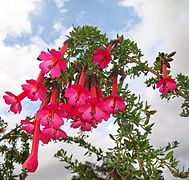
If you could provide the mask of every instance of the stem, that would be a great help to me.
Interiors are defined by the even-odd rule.
[[[133,145],[134,150],[137,156],[137,160],[139,164],[139,168],[142,172],[142,174],[145,180],[146,178],[146,172],[144,166],[143,160],[140,158],[138,149],[137,148],[134,141],[133,137],[129,134],[129,138],[131,141]]]
[[[21,127],[23,126],[21,125],[18,126],[8,132],[7,134],[3,135],[4,136],[0,139],[0,143],[2,140],[9,139],[13,132],[16,131],[17,131],[18,134],[22,129]],[[19,128],[20,128],[20,129],[19,130]]]
[[[113,97],[117,96],[117,76],[115,76],[114,78],[113,76],[113,80],[112,91],[112,95]]]
[[[144,66],[144,69],[159,77],[160,76],[158,72],[157,72],[151,68],[147,66]],[[141,63],[141,62],[133,58],[131,60],[131,64],[132,62],[137,64],[140,65]]]

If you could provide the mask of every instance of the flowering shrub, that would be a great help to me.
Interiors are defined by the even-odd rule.
[[[180,172],[176,167],[178,163],[174,157],[172,149],[179,145],[176,141],[162,149],[155,149],[150,144],[147,136],[151,131],[153,124],[150,124],[149,119],[156,112],[149,109],[149,105],[145,105],[139,98],[128,89],[127,80],[127,76],[133,77],[138,76],[142,73],[146,75],[150,72],[157,76],[146,80],[147,86],[153,86],[158,88],[163,98],[168,98],[178,96],[184,97],[183,116],[189,115],[186,107],[189,103],[189,96],[188,91],[182,91],[185,84],[182,78],[177,77],[178,86],[174,79],[168,76],[167,67],[171,68],[169,62],[173,60],[174,53],[168,54],[160,53],[153,67],[149,67],[147,62],[141,62],[142,55],[135,43],[121,36],[117,36],[116,40],[109,41],[104,34],[101,34],[96,28],[89,26],[75,28],[59,50],[52,49],[48,52],[42,51],[38,57],[40,72],[37,79],[26,80],[26,84],[21,85],[23,92],[16,96],[12,93],[7,91],[3,97],[7,105],[10,105],[10,111],[16,114],[21,112],[22,108],[21,101],[26,97],[32,101],[41,100],[41,105],[32,119],[21,120],[22,128],[28,134],[32,135],[32,147],[29,155],[22,166],[29,172],[35,172],[38,166],[38,155],[39,141],[47,145],[49,141],[58,140],[68,142],[72,141],[88,149],[88,151],[96,154],[99,160],[103,160],[107,168],[101,167],[101,171],[106,175],[106,179],[116,178],[119,179],[157,179],[161,178],[163,173],[160,169],[167,167],[176,177],[188,177],[189,172]],[[112,117],[114,117],[119,127],[117,136],[109,135],[115,141],[117,146],[105,155],[102,150],[94,147],[89,143],[87,143],[81,138],[70,137],[64,130],[64,124],[67,119],[70,124],[70,128],[78,129],[81,131],[91,131],[95,128],[97,128],[99,123],[104,123]],[[67,168],[73,169],[82,164],[72,163],[70,158],[67,157],[63,149],[56,153],[56,156],[71,165]],[[85,179],[83,171],[75,170],[79,174],[81,179]],[[128,63],[135,63],[137,66],[128,67]],[[139,127],[144,129],[145,132],[140,132]]]

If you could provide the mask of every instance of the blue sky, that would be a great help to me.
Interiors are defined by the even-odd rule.
[[[57,48],[61,44],[73,25],[81,25],[88,24],[97,26],[110,37],[114,38],[118,32],[136,41],[144,54],[145,59],[154,60],[159,51],[170,52],[176,50],[175,60],[172,64],[172,71],[173,75],[179,72],[189,74],[188,65],[188,61],[189,53],[188,49],[189,35],[189,0],[176,1],[168,0],[103,0],[26,0],[1,0],[0,3],[0,68],[0,96],[7,90],[17,94],[21,91],[20,85],[24,83],[26,79],[36,78],[39,71],[38,68],[39,63],[36,59],[40,52],[49,48]],[[164,145],[169,141],[177,139],[182,142],[180,148],[176,151],[176,155],[183,164],[189,166],[189,156],[188,149],[189,143],[186,139],[189,135],[188,131],[189,121],[184,120],[178,116],[181,103],[181,98],[171,102],[168,106],[166,102],[159,100],[159,93],[150,89],[146,89],[141,80],[129,81],[131,88],[137,93],[141,93],[143,98],[148,100],[158,112],[155,117],[156,123],[151,140],[154,145],[158,147]],[[61,179],[70,180],[70,174],[64,170],[62,164],[52,157],[55,150],[63,145],[51,143],[49,145],[40,147],[39,158],[40,163],[37,172],[34,174],[30,175],[28,179],[54,179],[55,173],[57,180]],[[0,114],[12,127],[27,115],[32,114],[38,104],[31,104],[29,101],[24,103],[22,114],[16,116],[8,112],[8,108],[1,97],[0,99]],[[109,132],[115,132],[116,129],[111,122],[102,124],[99,128],[91,133],[90,140],[95,144],[104,148],[112,144],[108,137]],[[69,150],[70,153],[74,153],[76,157],[82,159],[82,151],[77,149],[77,153],[75,153],[75,149],[64,144],[64,148]],[[170,180],[174,179],[167,173],[166,179]],[[104,140],[100,137],[104,136]]]
[[[7,45],[21,44],[22,45],[26,44],[30,42],[31,35],[34,36],[40,34],[40,37],[47,43],[53,42],[60,34],[60,32],[55,31],[53,27],[56,22],[62,23],[66,29],[72,26],[72,25],[77,26],[81,26],[87,24],[97,26],[110,37],[112,36],[111,31],[118,31],[124,27],[128,26],[127,31],[133,25],[139,22],[139,17],[135,15],[134,8],[132,7],[126,7],[120,6],[116,0],[96,0],[98,1],[92,0],[90,1],[86,0],[82,0],[78,1],[74,0],[66,1],[64,8],[58,8],[56,2],[51,0],[47,0],[41,2],[40,14],[29,14],[30,21],[32,22],[32,34],[23,33],[21,36],[16,37],[12,37],[11,35],[7,36],[4,42]]]

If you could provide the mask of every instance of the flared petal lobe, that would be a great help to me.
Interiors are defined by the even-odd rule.
[[[8,95],[4,95],[3,97],[5,101],[6,104],[11,105],[10,107],[10,111],[11,111],[16,114],[21,112],[22,109],[21,100],[25,98],[23,97],[27,96],[23,93],[21,93],[21,94],[17,96],[12,93],[7,91],[8,92],[4,92]]]
[[[35,80],[31,79],[32,80],[26,80],[27,84],[23,84],[22,87],[23,91],[26,92],[28,98],[32,100],[33,101],[37,101],[39,98],[42,102],[46,97],[46,89],[47,89],[42,82],[39,82]]]
[[[65,72],[66,70],[66,63],[64,59],[63,60],[63,56],[60,51],[56,51],[55,49],[51,49],[50,52],[51,53],[47,53],[43,51],[42,51],[38,58],[40,60],[44,62],[41,62],[39,66],[41,70],[42,70],[44,74],[45,73],[51,72],[51,78],[56,78],[60,77],[62,71]]]
[[[156,83],[157,88],[159,88],[159,91],[164,94],[167,94],[169,92],[173,92],[176,88],[176,83],[174,79],[167,77],[168,78],[163,78],[161,79],[157,82]]]
[[[99,69],[103,69],[107,67],[110,62],[111,54],[110,50],[107,48],[103,48],[105,49],[98,49],[94,51],[93,60],[94,63],[97,64],[97,65]]]

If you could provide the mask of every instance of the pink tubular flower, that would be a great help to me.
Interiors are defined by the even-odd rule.
[[[65,117],[64,114],[64,112],[60,109],[59,108],[58,103],[57,105],[49,104],[51,105],[47,105],[42,109],[38,111],[36,116],[39,118],[41,118],[41,125],[46,126],[53,125],[53,127],[59,129],[57,128],[61,128],[59,127],[64,124],[64,122],[62,118]]]
[[[29,84],[23,84],[22,87],[23,91],[26,92],[28,98],[32,100],[33,101],[37,101],[39,98],[42,102],[45,99],[46,95],[46,89],[47,89],[42,82],[44,77],[44,73],[41,71],[39,74],[38,79],[36,80],[30,79],[32,80],[27,80],[25,81]]]
[[[105,101],[105,102],[110,109],[111,109],[111,113],[115,114],[116,112],[117,114],[118,110],[123,111],[126,107],[126,106],[123,99],[119,96],[108,96]]]
[[[32,149],[30,154],[27,159],[24,163],[22,167],[28,170],[28,172],[35,172],[38,166],[38,148],[39,144],[40,132],[40,119],[36,118],[35,121],[36,122],[34,132],[32,143]]]
[[[45,127],[41,132],[41,141],[45,144],[49,144],[47,143],[51,140],[49,139],[55,140],[59,140],[62,136],[62,138],[66,138],[67,136],[67,135],[64,131],[60,129],[56,129],[52,127]]]
[[[85,121],[97,123],[101,123],[103,119],[106,120],[108,120],[109,116],[108,110],[103,101],[101,103],[98,99],[96,91],[96,88],[94,84],[91,84],[91,94],[92,98],[88,98],[85,102],[87,103],[82,105],[78,108],[79,113],[80,112],[82,112],[82,117]]]
[[[85,88],[78,84],[79,85],[74,84],[76,85],[71,85],[70,87],[65,90],[65,97],[69,99],[68,102],[70,105],[75,106],[81,105],[84,104],[86,99],[89,98],[90,93],[89,92],[87,88]]]
[[[97,64],[97,65],[99,69],[103,69],[107,67],[110,62],[111,55],[110,48],[105,48],[103,49],[98,49],[94,51],[93,60],[94,63]]]
[[[72,123],[70,127],[73,128],[79,128],[84,131],[89,131],[93,128],[91,127],[96,128],[96,122],[92,122],[94,121],[90,119],[84,120],[82,117],[82,112],[79,112],[78,110],[80,106],[78,107],[77,107],[72,110],[71,117],[73,121],[70,123]]]
[[[105,104],[103,102],[99,102],[97,98],[91,98],[86,100],[86,104],[80,106],[78,110],[80,111],[78,112],[82,112],[82,118],[86,121],[97,123],[101,123],[103,119],[106,120],[108,120],[109,116],[109,113],[107,113]]]
[[[54,128],[59,129],[60,127],[60,126],[64,124],[64,122],[62,118],[67,116],[66,115],[65,112],[61,109],[59,107],[59,103],[57,101],[57,92],[54,88],[51,95],[51,99],[50,104],[46,105],[37,112],[36,117],[40,118],[41,120],[41,125],[46,126],[51,126],[51,124]]]
[[[35,125],[35,122],[31,122],[27,120],[21,120],[22,128],[22,130],[26,131],[28,134],[33,134]]]
[[[123,99],[119,96],[117,96],[117,74],[114,78],[113,76],[113,83],[112,92],[111,96],[108,96],[105,100],[106,105],[111,109],[111,113],[116,113],[119,111],[117,110],[123,111],[126,107],[126,106]]]
[[[176,84],[175,80],[169,77],[168,77],[166,64],[164,63],[162,67],[163,69],[163,78],[161,79],[157,82],[156,83],[157,88],[159,88],[159,91],[164,94],[167,94],[169,92],[173,92],[176,88]]]
[[[38,158],[37,154],[30,154],[27,159],[22,166],[23,168],[29,170],[27,171],[31,173],[35,172],[38,166]]]
[[[56,49],[51,49],[49,53],[42,51],[38,58],[38,59],[43,61],[39,66],[43,73],[47,73],[51,71],[51,78],[53,78],[60,77],[61,73],[61,71],[66,71],[66,62],[63,58],[63,56],[68,46],[67,42],[59,51],[54,50]]]
[[[26,97],[26,93],[24,92],[21,93],[17,96],[12,93],[8,91],[4,93],[8,94],[3,96],[3,97],[5,101],[6,104],[11,105],[10,107],[10,111],[14,112],[16,114],[21,112],[22,108],[21,101]]]
[[[87,88],[83,87],[84,85],[86,74],[86,70],[83,70],[81,74],[80,79],[78,84],[72,85],[65,90],[65,97],[69,99],[68,102],[70,105],[75,106],[81,105],[84,104],[86,99],[89,98],[90,94]]]
[[[38,154],[39,142],[41,134],[40,125],[40,119],[36,117],[34,120],[35,126],[33,135],[32,144],[32,148],[30,154],[27,159],[24,163],[22,167],[28,170],[28,172],[33,172],[31,173],[35,172],[38,166]],[[40,108],[42,108],[46,105],[47,101],[43,102],[43,103]]]
[[[71,125],[71,128],[79,128],[79,126],[81,130],[86,131],[91,131],[92,127],[95,128],[96,128],[96,126],[94,122],[88,122],[82,119],[78,119],[74,121],[73,121]]]

